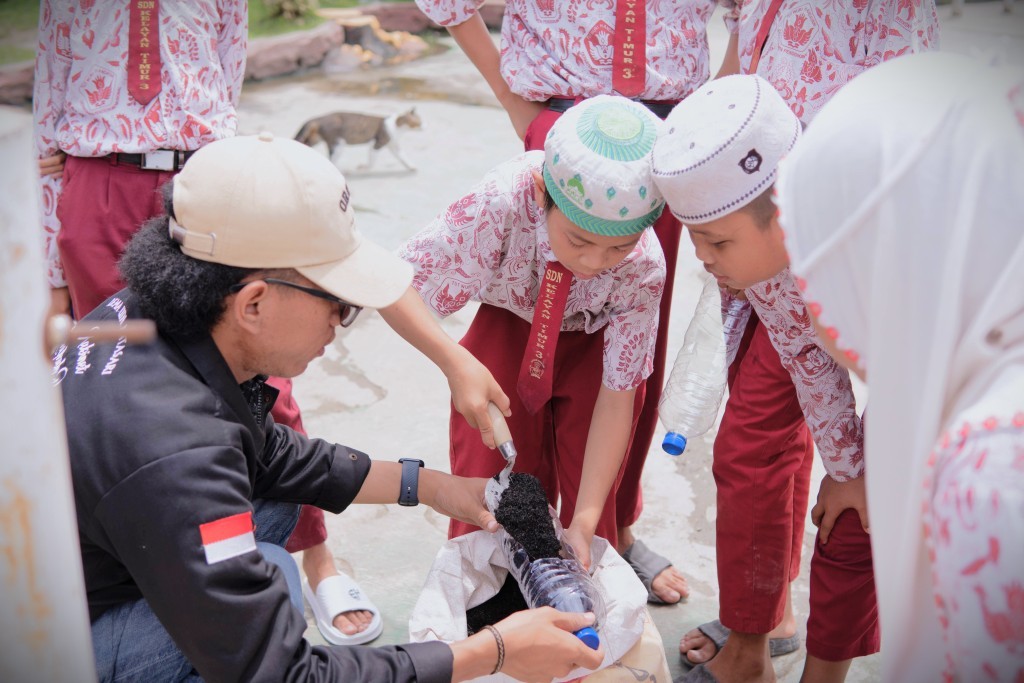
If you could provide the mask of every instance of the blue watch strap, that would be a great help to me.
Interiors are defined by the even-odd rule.
[[[402,465],[400,496],[399,495],[398,504],[404,506],[415,506],[419,504],[418,493],[419,470],[424,467],[424,461],[417,459],[402,458],[399,461]]]

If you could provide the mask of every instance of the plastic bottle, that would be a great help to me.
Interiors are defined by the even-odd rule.
[[[673,455],[679,455],[684,451],[689,440],[707,432],[715,422],[726,386],[727,368],[725,330],[740,323],[744,301],[736,300],[723,315],[721,296],[716,280],[706,275],[702,292],[665,387],[659,405],[659,417],[668,431],[662,443],[662,449]]]
[[[503,530],[499,530],[499,541],[509,563],[510,570],[517,582],[528,605],[532,608],[549,606],[564,612],[592,612],[596,616],[594,625],[573,632],[589,647],[595,650],[600,646],[599,630],[607,615],[606,608],[603,598],[592,578],[573,554],[570,547],[563,541],[563,553],[569,556],[531,559],[523,547]]]

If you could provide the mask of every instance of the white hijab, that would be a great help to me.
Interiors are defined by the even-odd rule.
[[[870,410],[866,423],[866,477],[882,635],[883,681],[940,681],[943,659],[937,646],[943,640],[933,603],[928,559],[922,532],[922,507],[928,460],[939,435],[962,409],[979,401],[1000,370],[1024,361],[1024,71],[990,67],[969,58],[940,52],[900,57],[863,73],[840,91],[818,116],[779,171],[778,198],[792,266],[808,302],[840,347],[867,372]],[[1008,408],[993,404],[989,414],[999,415]]]

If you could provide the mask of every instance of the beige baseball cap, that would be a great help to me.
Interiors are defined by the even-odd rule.
[[[324,155],[296,141],[265,132],[255,136],[239,136],[210,143],[194,154],[173,181],[173,202],[175,217],[170,220],[170,235],[191,258],[237,267],[263,269],[292,268],[326,291],[354,305],[371,308],[383,308],[397,301],[411,284],[413,272],[411,265],[365,238],[356,230],[350,192],[343,174]]]

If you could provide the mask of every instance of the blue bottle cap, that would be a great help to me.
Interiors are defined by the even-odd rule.
[[[573,633],[586,645],[593,650],[597,650],[600,644],[600,639],[597,632],[591,627],[586,627],[576,631]]]
[[[672,455],[679,455],[683,453],[687,444],[687,438],[678,433],[674,432],[668,432],[663,441],[662,447],[664,451]]]

